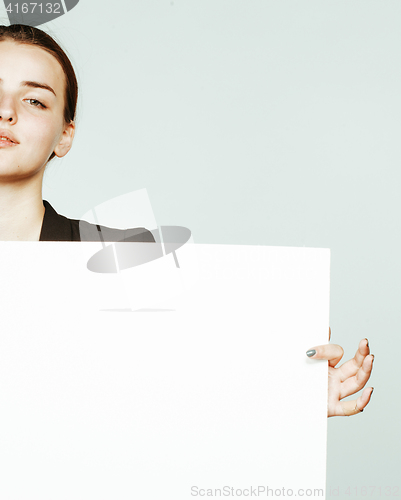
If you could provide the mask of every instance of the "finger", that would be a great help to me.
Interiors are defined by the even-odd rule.
[[[370,352],[369,344],[366,338],[360,341],[358,348],[355,355],[352,359],[347,361],[338,367],[338,371],[341,381],[343,381],[355,375],[359,369]]]
[[[361,390],[365,386],[369,379],[372,371],[373,363],[374,359],[374,355],[370,355],[365,358],[361,367],[359,368],[354,376],[350,377],[341,383],[340,390],[340,399],[344,398]]]
[[[329,342],[331,338],[331,329],[329,326]]]
[[[340,407],[338,415],[349,416],[357,414],[362,412],[369,402],[374,389],[372,388],[367,388],[363,391],[362,395],[355,400],[339,402]]]
[[[334,367],[340,361],[343,356],[344,352],[342,347],[338,345],[334,344],[326,344],[324,345],[317,346],[308,350],[306,354],[312,359],[324,359],[329,361],[329,366]]]

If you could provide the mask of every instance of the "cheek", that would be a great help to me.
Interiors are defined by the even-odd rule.
[[[26,134],[30,141],[33,148],[43,149],[43,152],[46,156],[49,151],[53,149],[58,142],[62,129],[62,124],[46,118],[39,118],[35,117],[35,120],[26,120]]]

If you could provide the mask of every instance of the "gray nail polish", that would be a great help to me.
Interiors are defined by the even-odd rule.
[[[308,357],[311,357],[315,355],[316,354],[316,350],[312,349],[310,351],[309,349],[306,353]]]

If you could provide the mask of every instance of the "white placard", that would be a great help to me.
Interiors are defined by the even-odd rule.
[[[186,245],[177,251],[178,269],[172,255],[113,276],[88,272],[85,262],[99,248],[96,243],[24,242],[1,242],[1,299],[3,307],[0,353],[0,448],[1,466],[0,497],[10,499],[94,499],[187,500],[199,497],[280,496],[300,496],[299,490],[323,490],[307,496],[324,498],[326,466],[327,362],[307,359],[305,350],[328,341],[330,250],[254,246]]]

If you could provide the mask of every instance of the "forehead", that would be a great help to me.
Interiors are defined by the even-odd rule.
[[[0,42],[0,77],[6,85],[18,84],[22,81],[37,81],[50,85],[55,91],[58,96],[62,96],[65,83],[65,79],[63,70],[60,64],[55,57],[43,49],[32,45],[17,43],[9,40]]]

